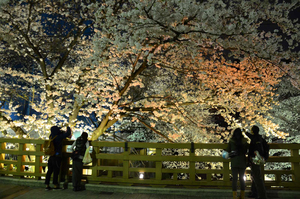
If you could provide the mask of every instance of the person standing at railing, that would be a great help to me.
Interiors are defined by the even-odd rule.
[[[48,162],[48,169],[45,182],[46,186],[45,190],[52,190],[49,184],[50,184],[50,181],[52,173],[53,173],[53,181],[54,187],[53,189],[61,189],[58,182],[58,177],[60,170],[62,159],[62,147],[63,147],[62,143],[65,138],[70,137],[71,137],[71,128],[69,127],[67,127],[67,131],[66,132],[62,131],[60,127],[54,126],[52,126],[51,129],[51,133],[49,137],[50,139],[55,137],[54,141],[53,139],[53,144],[55,149],[55,153],[54,155],[49,157]]]
[[[226,151],[229,152],[231,160],[231,164],[232,174],[233,178],[232,183],[233,199],[237,199],[237,185],[238,177],[239,175],[240,187],[241,191],[240,198],[243,199],[245,198],[245,184],[244,177],[246,166],[246,155],[249,146],[247,142],[247,139],[244,137],[240,128],[236,128],[233,132],[233,134],[229,141]]]
[[[259,199],[267,199],[265,187],[262,173],[261,169],[261,165],[260,161],[258,161],[256,156],[258,155],[260,157],[264,157],[265,158],[260,160],[264,163],[266,158],[267,160],[267,157],[265,153],[261,147],[262,146],[262,142],[266,142],[259,133],[259,127],[255,125],[251,128],[251,133],[247,132],[246,134],[251,140],[251,141],[249,149],[249,155],[248,155],[251,168],[251,174],[253,179],[251,189],[251,194],[253,194],[249,197],[257,197],[257,193],[259,197]],[[256,153],[258,152],[259,154]]]
[[[73,164],[72,165],[72,177],[73,191],[80,191],[84,189],[81,187],[81,183],[83,164],[83,158],[85,154],[86,149],[89,149],[89,142],[87,138],[88,138],[88,134],[85,132],[83,132],[80,137],[77,138],[72,145],[71,148],[73,152],[72,153]]]

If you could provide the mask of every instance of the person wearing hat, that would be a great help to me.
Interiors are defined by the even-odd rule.
[[[60,171],[60,168],[62,160],[62,143],[64,139],[71,136],[71,128],[69,127],[67,127],[67,131],[66,132],[62,131],[60,127],[54,126],[52,126],[51,129],[51,133],[49,137],[49,139],[53,139],[53,144],[55,149],[55,153],[54,155],[49,157],[48,164],[48,170],[46,176],[45,185],[46,183],[46,189],[44,190],[50,190],[52,189],[49,185],[50,181],[50,179],[53,172],[53,181],[54,187],[53,189],[61,189],[59,186],[58,180],[58,176]]]

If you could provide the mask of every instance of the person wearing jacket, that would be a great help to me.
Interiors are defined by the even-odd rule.
[[[74,142],[71,147],[72,151],[72,157],[73,161],[72,168],[72,177],[73,191],[78,191],[83,190],[81,186],[81,182],[83,165],[83,159],[86,149],[89,149],[89,142],[87,138],[88,138],[88,134],[85,132],[83,132],[80,137],[77,138]]]
[[[255,125],[251,128],[251,132],[249,133],[248,131],[246,134],[249,138],[251,140],[249,150],[249,155],[248,155],[251,168],[251,174],[253,179],[251,189],[253,197],[257,197],[257,193],[259,195],[258,199],[267,199],[266,192],[264,184],[263,176],[261,170],[261,166],[259,165],[257,165],[252,161],[255,156],[255,151],[261,151],[257,148],[257,144],[256,143],[263,141],[262,137],[263,136],[259,135],[259,127]],[[263,155],[265,154],[260,154]]]
[[[231,164],[232,174],[233,178],[232,183],[233,199],[237,199],[237,185],[238,177],[239,175],[240,187],[241,191],[240,198],[243,199],[245,198],[245,184],[244,177],[246,166],[246,154],[248,150],[248,145],[246,137],[245,139],[240,128],[236,128],[233,132],[233,134],[229,141],[228,146],[226,150],[229,153],[234,154],[231,156]]]
[[[49,157],[48,164],[48,170],[46,176],[45,185],[46,183],[46,189],[44,190],[50,190],[52,189],[49,185],[50,183],[50,179],[53,172],[53,181],[54,187],[53,189],[62,189],[59,187],[58,178],[58,177],[60,170],[62,159],[62,143],[64,139],[71,136],[71,128],[69,127],[67,127],[67,131],[65,132],[61,130],[62,129],[56,126],[52,126],[50,130],[51,130],[51,133],[49,137],[51,139],[55,137],[54,141],[53,139],[53,144],[55,149],[55,153],[54,155]]]

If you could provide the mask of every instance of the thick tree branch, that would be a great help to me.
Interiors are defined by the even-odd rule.
[[[173,141],[163,134],[157,130],[147,124],[143,121],[139,119],[137,120],[144,125],[155,133],[161,136],[167,140],[168,141],[172,143],[174,143],[174,141]]]

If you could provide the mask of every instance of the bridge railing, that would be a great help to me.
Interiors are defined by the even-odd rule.
[[[92,163],[84,166],[83,174],[88,183],[110,183],[124,185],[144,185],[158,187],[173,186],[196,187],[216,187],[231,188],[231,175],[230,160],[226,160],[221,157],[216,152],[226,148],[227,144],[187,143],[154,143],[132,142],[108,142],[94,141],[90,143],[93,146]],[[44,179],[47,169],[47,162],[43,154],[42,150],[45,140],[2,138],[0,140],[1,147],[0,150],[0,174],[20,178],[27,178]],[[265,185],[269,188],[300,189],[300,161],[299,154],[300,144],[270,144],[271,150],[282,149],[290,151],[290,156],[271,156],[268,160],[267,164],[276,163],[290,165],[289,169],[280,169],[279,167],[263,171],[266,176],[274,176],[269,178],[265,178]],[[64,141],[62,169],[60,175],[61,181],[70,181],[72,174],[72,165],[71,154],[68,148],[74,141]],[[248,178],[246,182],[249,186],[251,183],[249,178],[250,170],[246,170]],[[284,180],[283,176],[290,176],[289,180]],[[9,149],[11,145],[16,147],[13,149]],[[220,165],[216,167],[212,167],[212,165]],[[178,178],[179,174],[184,177]]]

